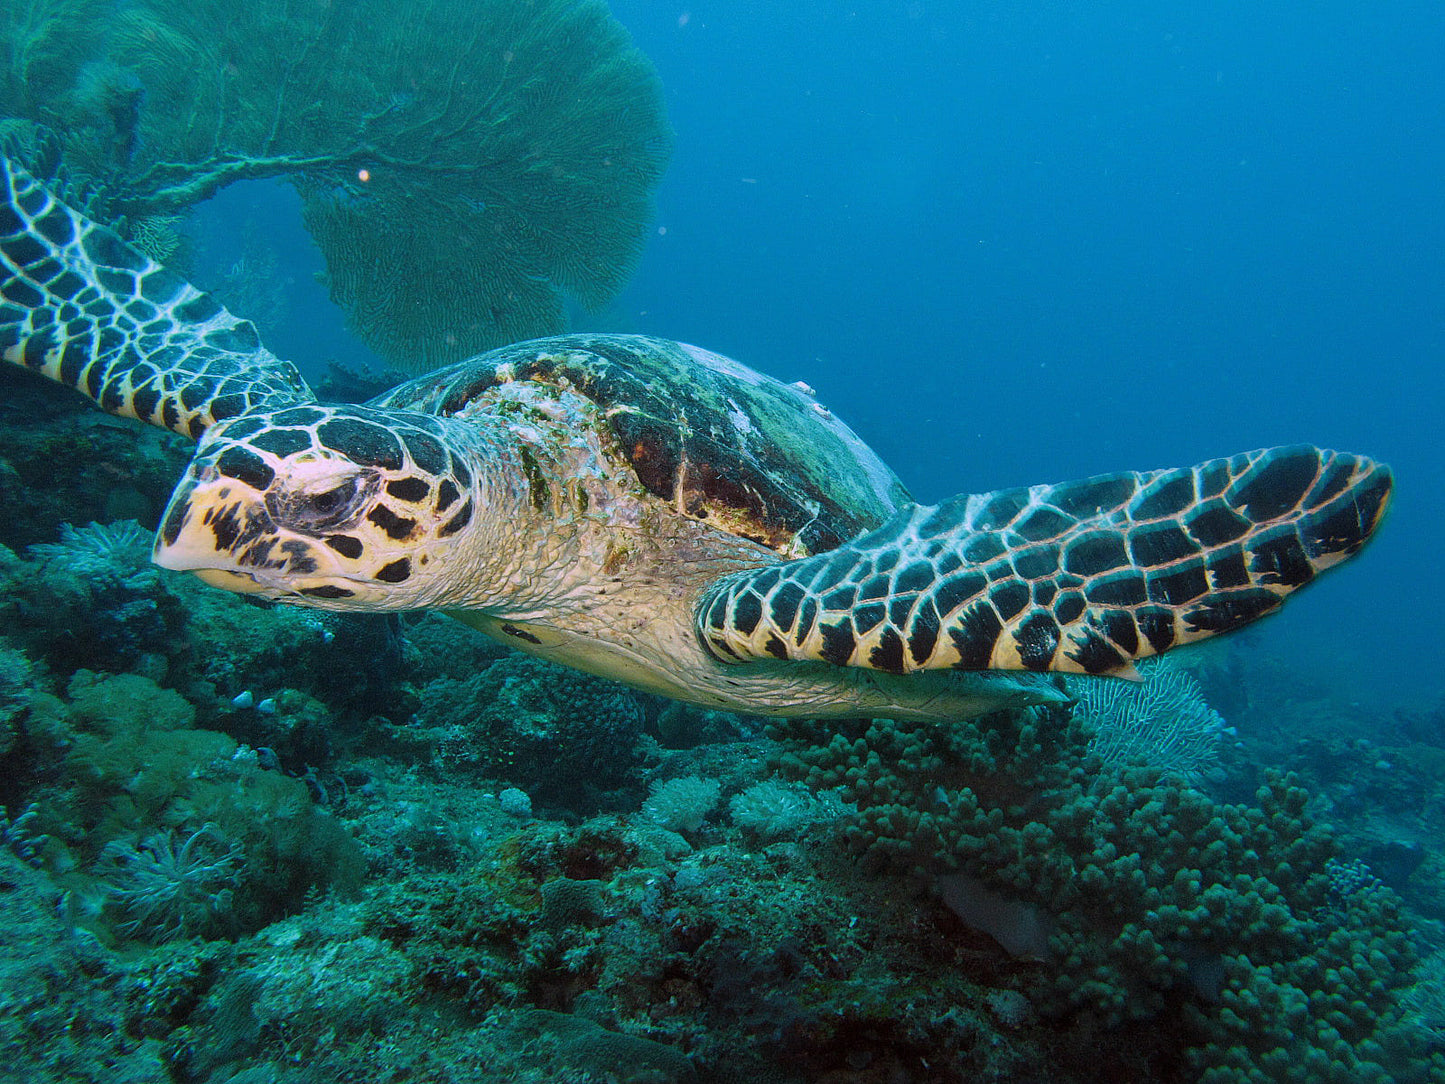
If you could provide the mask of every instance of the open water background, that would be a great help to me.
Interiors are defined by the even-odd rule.
[[[1438,699],[1445,593],[1442,569],[1445,379],[1445,7],[1430,0],[1356,4],[961,3],[941,0],[668,3],[614,0],[613,9],[660,69],[676,134],[675,156],[659,194],[657,229],[637,278],[609,312],[579,315],[578,326],[645,332],[696,342],[789,380],[803,379],[889,461],[921,499],[1116,470],[1178,465],[1259,446],[1308,440],[1389,460],[1399,474],[1395,511],[1369,552],[1300,597],[1265,627],[1269,649],[1364,698]],[[298,359],[361,358],[305,269],[319,265],[283,189],[241,186],[216,200],[215,221],[259,221],[270,238],[294,237],[292,326],[267,333],[277,352]]]

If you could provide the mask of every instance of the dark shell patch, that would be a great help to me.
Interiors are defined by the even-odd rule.
[[[350,535],[328,535],[323,539],[328,546],[343,556],[354,560],[360,557],[364,549],[363,543]]]
[[[259,457],[241,447],[234,445],[226,448],[216,462],[217,470],[228,477],[241,481],[258,491],[266,490],[275,478],[274,471]]]
[[[389,538],[400,541],[409,538],[416,526],[417,520],[399,516],[385,505],[377,504],[366,517],[383,530]]]
[[[400,558],[385,565],[375,573],[375,578],[383,582],[395,584],[405,581],[411,575],[411,561],[407,558]]]
[[[610,431],[611,447],[650,495],[687,515],[779,551],[820,553],[869,530],[908,500],[906,492],[886,468],[860,446],[843,442],[835,425],[799,392],[782,384],[705,364],[678,344],[638,337],[597,335],[540,340],[498,349],[436,377],[420,377],[378,398],[372,405],[454,414],[506,382],[524,382],[571,390],[598,405]],[[553,499],[524,463],[533,502]]]

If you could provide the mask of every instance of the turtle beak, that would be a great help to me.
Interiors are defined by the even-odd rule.
[[[274,590],[266,588],[249,575],[231,572],[226,570],[213,568],[197,568],[190,569],[204,584],[238,594],[274,594]],[[176,568],[157,559],[155,563],[162,567]]]
[[[269,551],[266,541],[275,538],[276,528],[259,496],[229,478],[206,480],[187,479],[174,493],[161,522],[152,551],[152,563],[169,570],[191,572],[207,584],[233,592],[248,594],[275,594],[278,588],[247,568],[246,551]],[[253,561],[257,572],[265,572],[265,562]]]
[[[165,524],[170,522],[175,503],[174,499],[154,542],[151,559],[156,566],[174,571],[194,573],[202,582],[214,587],[240,594],[275,593],[274,589],[260,582],[251,574],[233,570],[234,554],[217,549],[215,535],[210,531],[183,528],[173,536],[165,530]],[[190,516],[183,511],[180,518],[188,523]]]
[[[170,570],[195,572],[234,565],[234,544],[239,538],[243,524],[251,528],[249,534],[260,534],[257,512],[264,514],[264,506],[249,493],[237,494],[235,481],[214,479],[203,481],[188,476],[175,490],[161,520],[152,551],[152,563]]]

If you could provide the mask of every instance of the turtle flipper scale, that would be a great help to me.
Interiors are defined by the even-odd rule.
[[[255,409],[268,409],[315,400],[294,366],[277,358],[262,346],[253,325],[230,314],[219,303],[122,241],[112,230],[93,222],[54,198],[39,182],[13,163],[0,157],[0,358],[79,390],[110,413],[137,418],[196,439],[213,422]]]
[[[1361,548],[1378,524],[1388,503],[1392,482],[1389,468],[1362,457],[1298,445],[1251,452],[1182,469],[1106,475],[1076,482],[956,497],[935,507],[912,506],[873,532],[834,551],[724,577],[704,594],[695,613],[701,641],[716,658],[730,662],[759,659],[812,660],[900,673],[928,669],[1063,671],[1094,674],[1128,673],[1132,661],[1233,629],[1277,609],[1285,596]]]

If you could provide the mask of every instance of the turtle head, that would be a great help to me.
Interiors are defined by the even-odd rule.
[[[215,587],[328,609],[343,610],[402,610],[443,604],[458,577],[458,546],[466,537],[476,503],[473,474],[443,440],[442,421],[428,416],[362,407],[305,405],[228,419],[206,430],[187,473],[172,496],[156,538],[153,559],[161,567],[192,572]]]

